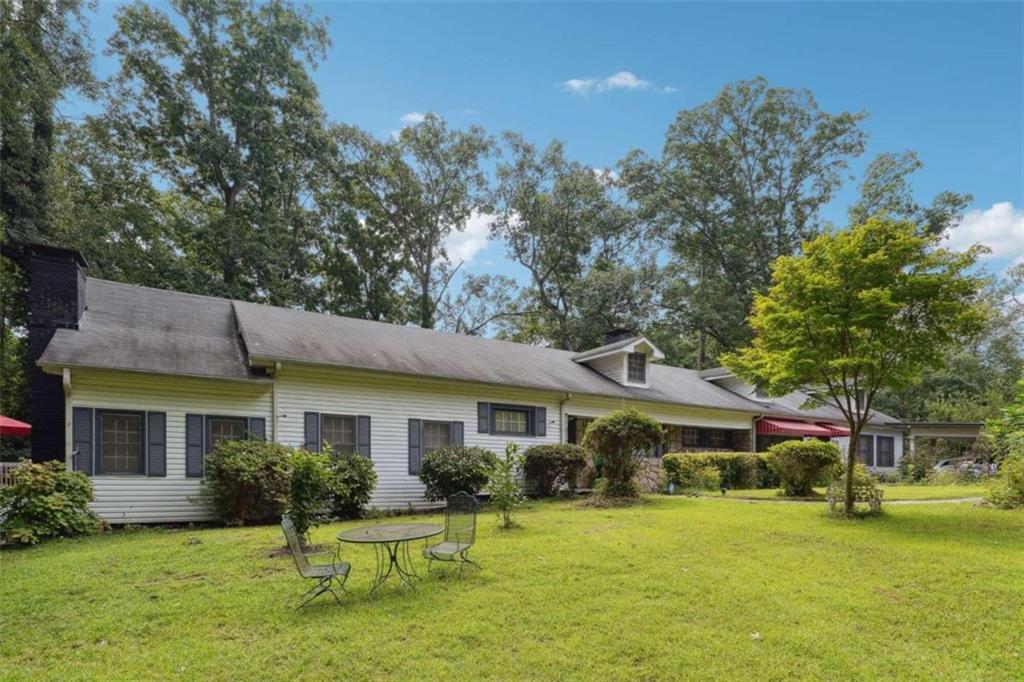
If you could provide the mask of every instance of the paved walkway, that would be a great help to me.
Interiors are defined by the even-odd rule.
[[[707,495],[701,499],[727,500],[754,503],[784,503],[793,504],[816,503],[826,503],[826,498],[814,499],[754,498],[746,497]],[[984,497],[964,497],[960,498],[936,499],[904,500],[883,500],[884,505],[912,505],[958,503],[978,503],[983,501]]]

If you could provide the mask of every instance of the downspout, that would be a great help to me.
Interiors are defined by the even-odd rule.
[[[757,429],[757,425],[760,420],[764,418],[765,415],[761,414],[754,417],[751,429],[751,450],[749,451],[756,453],[757,451],[756,443]]]
[[[570,392],[566,392],[564,396],[559,403],[559,443],[564,444],[565,442],[565,427],[566,425],[564,415],[564,405],[571,399],[572,395]]]
[[[64,400],[65,412],[64,416],[65,456],[66,469],[69,471],[73,470],[73,441],[72,404],[71,397],[72,393],[71,376],[71,369],[66,367],[62,371],[62,385],[65,398]]]
[[[279,361],[274,364],[272,391],[272,418],[271,422],[272,434],[272,440],[279,443],[278,422],[278,394],[277,390],[278,376],[281,370],[281,364]]]

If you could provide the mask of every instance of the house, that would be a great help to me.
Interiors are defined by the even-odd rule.
[[[578,442],[589,420],[632,405],[668,426],[670,449],[754,450],[763,437],[845,437],[834,411],[804,413],[791,399],[764,400],[723,371],[701,372],[657,364],[663,354],[645,337],[617,334],[601,347],[579,353],[124,284],[85,276],[83,258],[73,251],[37,245],[32,254],[29,340],[33,362],[33,458],[62,460],[91,477],[95,491],[94,509],[110,522],[177,522],[207,519],[207,510],[197,502],[206,455],[220,440],[255,437],[315,450],[323,443],[371,458],[379,478],[371,505],[394,508],[425,504],[418,472],[424,453],[449,444],[474,445],[501,451],[509,440],[526,447],[540,443]],[[880,422],[890,419],[878,414],[871,463],[888,468],[897,465],[903,447],[899,431]]]

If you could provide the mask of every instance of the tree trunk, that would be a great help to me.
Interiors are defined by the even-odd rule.
[[[848,516],[853,514],[854,509],[853,485],[857,448],[859,437],[859,431],[855,432],[852,428],[848,447],[846,473],[844,508],[844,514]]]

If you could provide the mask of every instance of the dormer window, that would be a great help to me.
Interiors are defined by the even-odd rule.
[[[627,377],[628,381],[638,383],[646,383],[647,355],[641,352],[633,352],[628,355],[627,366]]]

